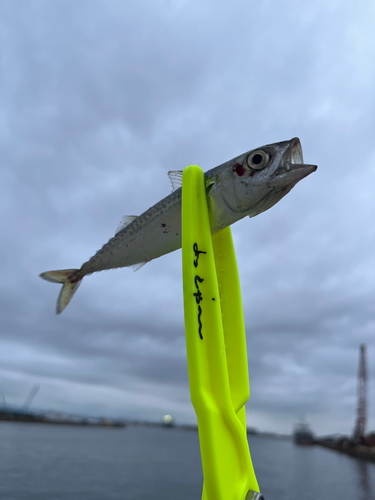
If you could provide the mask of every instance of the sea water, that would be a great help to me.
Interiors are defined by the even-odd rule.
[[[203,478],[201,468],[198,433],[193,430],[174,428],[131,426],[124,428],[100,428],[0,422],[0,500],[124,500],[193,500],[201,498]],[[297,447],[292,441],[254,436],[249,436],[249,443],[254,466],[261,490],[267,500],[375,500],[375,463],[366,462],[319,447]]]

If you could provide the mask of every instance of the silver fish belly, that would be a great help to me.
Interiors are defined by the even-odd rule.
[[[289,192],[297,182],[316,170],[316,166],[303,163],[302,151],[299,138],[264,146],[247,152],[205,173],[205,180],[208,204],[212,218],[211,231],[215,233],[246,216],[252,217],[270,208]],[[79,268],[45,272],[40,275],[45,280],[63,284],[57,303],[56,314],[61,313],[68,304],[85,275],[103,270],[131,266],[142,265],[147,262],[181,248],[181,202],[182,190],[179,186],[176,190],[138,217],[134,217],[90,259]],[[169,172],[175,187],[182,178],[182,172]]]

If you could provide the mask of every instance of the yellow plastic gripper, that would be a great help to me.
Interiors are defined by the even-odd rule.
[[[182,188],[182,248],[183,282],[186,340],[190,390],[192,402],[197,416],[204,482],[202,500],[229,500],[262,499],[252,464],[247,438],[246,427],[245,404],[249,397],[249,387],[246,342],[240,286],[237,265],[230,227],[214,235],[210,232],[210,219],[204,175],[199,166],[192,165],[184,169]]]

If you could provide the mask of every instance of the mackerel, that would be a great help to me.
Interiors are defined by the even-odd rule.
[[[316,170],[317,166],[303,163],[302,149],[298,137],[287,141],[271,144],[249,151],[206,172],[204,176],[210,217],[211,232],[216,233],[246,216],[253,217],[269,209],[288,193],[299,181]],[[116,234],[92,257],[78,269],[70,269],[50,271],[39,274],[42,279],[63,285],[57,301],[56,313],[60,314],[68,304],[85,276],[99,271],[130,266],[139,268],[147,262],[181,248],[181,221],[182,171],[172,171],[168,174],[171,180],[173,189],[171,194],[160,201],[139,216],[129,216],[125,217]]]

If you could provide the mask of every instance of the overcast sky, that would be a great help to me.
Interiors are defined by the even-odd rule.
[[[369,374],[369,429],[375,429],[375,12],[373,1],[351,2],[316,0],[310,2],[161,0],[0,1],[0,206],[1,230],[0,331],[0,389],[9,405],[22,405],[34,383],[41,386],[32,406],[83,414],[159,420],[168,412],[180,423],[195,423],[195,414],[190,402],[184,333],[180,250],[151,262],[135,273],[128,268],[87,276],[68,308],[59,316],[54,315],[59,286],[40,280],[38,273],[52,269],[78,268],[112,237],[123,215],[141,213],[171,192],[167,172],[195,163],[207,170],[250,149],[299,136],[307,163],[318,164],[318,171],[299,183],[287,196],[266,213],[240,221],[232,227],[240,274],[247,335],[251,395],[247,408],[247,424],[261,429],[288,432],[302,414],[317,433],[351,433],[355,422],[357,369],[360,343],[366,343]]]

